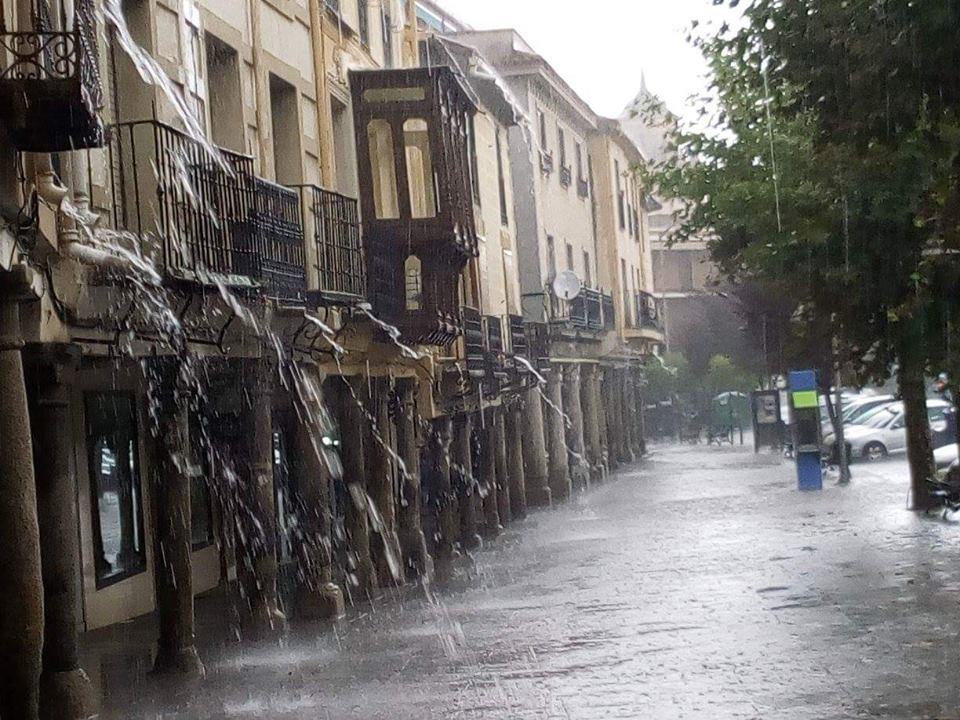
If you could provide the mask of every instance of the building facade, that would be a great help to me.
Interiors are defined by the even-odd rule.
[[[0,233],[0,536],[11,550],[0,579],[10,590],[0,602],[0,718],[88,718],[94,695],[78,653],[81,633],[155,612],[160,626],[152,660],[156,671],[201,676],[193,598],[214,592],[244,638],[277,634],[288,616],[334,617],[388,587],[450,570],[458,554],[535,505],[548,505],[642,451],[639,364],[660,340],[636,300],[651,282],[641,192],[630,169],[635,153],[614,124],[600,119],[513,33],[488,45],[430,24],[435,14],[400,0],[44,0],[5,5],[0,37],[0,210],[8,222]],[[552,282],[563,270],[576,276],[583,290],[575,298],[558,297]],[[522,52],[498,55],[501,39]]]

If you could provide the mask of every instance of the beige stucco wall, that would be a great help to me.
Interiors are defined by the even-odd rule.
[[[478,263],[483,314],[502,316],[520,311],[519,291],[516,269],[515,226],[513,214],[512,182],[510,172],[507,133],[492,114],[480,111],[474,119],[478,179],[480,200],[478,209],[478,230],[481,236]],[[501,161],[504,175],[504,188],[507,213],[507,224],[502,224],[498,184],[497,147],[496,137],[499,132],[500,138]]]
[[[532,86],[530,93],[531,118],[537,135],[539,126],[538,112],[543,112],[546,118],[546,150],[554,155],[554,171],[548,174],[539,170],[539,158],[533,158],[536,166],[534,195],[537,208],[539,254],[543,277],[549,279],[554,275],[548,259],[547,235],[554,238],[557,271],[568,269],[566,250],[567,242],[573,247],[573,270],[584,283],[588,277],[584,261],[584,251],[588,252],[591,266],[589,274],[593,286],[597,284],[597,252],[594,236],[591,204],[589,198],[581,198],[577,193],[574,143],[580,143],[583,149],[585,166],[587,150],[586,131],[574,128],[575,119],[560,111],[557,103]],[[566,163],[572,168],[573,177],[569,187],[564,187],[560,181],[560,155],[558,145],[558,123],[563,127],[567,149]]]

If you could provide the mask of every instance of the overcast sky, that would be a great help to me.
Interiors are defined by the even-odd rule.
[[[688,45],[685,38],[692,19],[700,20],[701,28],[710,21],[715,26],[733,11],[714,7],[712,0],[435,0],[450,13],[477,29],[515,28],[538,53],[601,115],[617,117],[637,93],[644,72],[648,88],[662,99],[672,111],[689,119],[691,114],[686,101],[690,94],[703,94],[705,65],[697,50]]]

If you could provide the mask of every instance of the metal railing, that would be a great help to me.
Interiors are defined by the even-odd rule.
[[[526,327],[522,316],[511,314],[508,318],[510,338],[510,353],[515,356],[527,357],[528,352],[528,345]]]
[[[504,352],[503,331],[503,324],[500,317],[492,315],[488,315],[484,317],[486,336],[486,343],[487,351],[493,354],[499,355]]]
[[[317,272],[318,287],[310,286],[309,290],[317,290],[321,302],[359,301],[366,297],[366,275],[361,237],[361,229],[357,200],[313,185],[295,186],[299,192],[306,237],[313,243],[313,265]]]
[[[255,176],[253,220],[258,247],[254,257],[260,262],[258,277],[262,282],[267,296],[287,302],[301,303],[305,301],[306,281],[305,275],[304,238],[299,199],[296,191]]]
[[[566,300],[556,297],[552,292],[543,293],[547,320],[553,325],[565,326],[576,329],[584,329],[596,332],[612,326],[612,320],[607,320],[605,307],[611,309],[609,315],[612,319],[612,298],[599,290],[590,288],[583,288],[578,296],[570,300]]]
[[[662,299],[644,291],[639,291],[636,296],[636,326],[643,329],[650,329],[663,332],[663,303]]]
[[[179,130],[158,121],[141,121],[114,125],[108,150],[112,181],[114,226],[137,236],[145,254],[154,258],[168,277],[207,284],[215,282],[262,287],[267,295],[284,301],[302,302],[305,289],[302,222],[296,192],[254,176],[252,158],[219,148],[215,154]]]
[[[462,306],[461,310],[463,333],[464,352],[468,374],[475,376],[481,376],[485,374],[484,336],[482,317],[478,309],[467,306]]]
[[[569,166],[561,165],[559,175],[560,182],[563,187],[569,187],[572,183],[572,168]]]
[[[540,151],[540,165],[542,173],[551,174],[554,170],[554,159],[552,153],[545,151]]]

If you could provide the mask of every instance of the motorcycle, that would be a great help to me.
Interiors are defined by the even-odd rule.
[[[931,497],[936,498],[943,511],[944,518],[950,513],[960,510],[960,458],[952,463],[943,478],[929,481]]]

